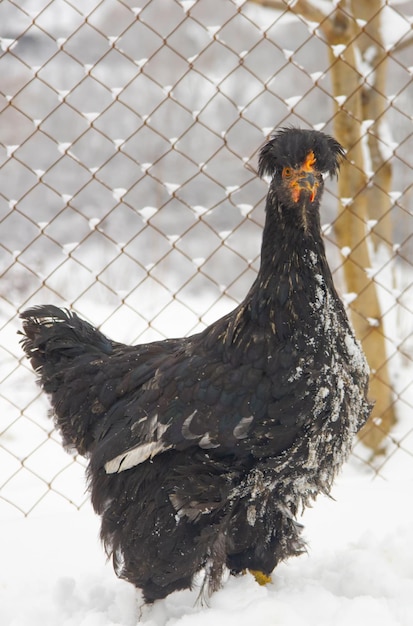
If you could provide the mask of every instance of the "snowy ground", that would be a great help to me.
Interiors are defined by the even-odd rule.
[[[372,480],[372,471],[352,458],[331,493],[335,500],[320,496],[313,508],[306,511],[303,520],[309,552],[278,567],[273,576],[273,584],[260,588],[250,575],[227,581],[222,590],[214,595],[207,606],[199,605],[197,590],[173,594],[141,613],[141,595],[130,585],[117,579],[110,563],[106,563],[99,541],[99,521],[94,515],[88,502],[78,511],[64,500],[64,507],[54,491],[59,491],[79,503],[83,501],[83,479],[80,466],[62,452],[59,441],[53,437],[39,444],[38,454],[29,456],[25,463],[47,482],[53,481],[49,496],[38,503],[27,518],[17,517],[4,501],[0,511],[0,626],[135,626],[140,623],[152,626],[251,626],[251,622],[264,626],[411,626],[413,622],[413,540],[412,457],[400,447],[390,456],[379,476]],[[23,458],[35,446],[33,424],[19,418],[7,442],[8,448]],[[39,499],[35,483],[29,483],[23,472],[20,481],[7,483],[3,494],[27,510]],[[27,406],[26,394],[34,393],[27,380],[28,372],[20,367],[17,379],[9,376],[6,391],[19,406]],[[28,415],[48,428],[46,399],[42,397],[27,409]],[[11,353],[20,354],[15,329],[6,327],[4,340]],[[407,411],[394,433],[395,441],[401,441],[410,428],[411,413]],[[14,472],[5,455],[0,458],[2,476]],[[67,463],[70,471],[59,474],[59,468]],[[411,378],[408,368],[400,372]],[[355,451],[360,455],[360,444]]]
[[[309,553],[278,567],[269,586],[261,588],[250,575],[227,581],[222,590],[212,597],[208,606],[197,605],[197,591],[176,593],[140,614],[141,597],[129,584],[118,580],[103,555],[98,539],[98,521],[87,505],[82,511],[40,516],[33,513],[27,518],[1,521],[0,624],[6,626],[130,626],[140,622],[152,626],[249,626],[253,623],[269,626],[409,626],[413,623],[413,543],[411,536],[413,521],[411,481],[397,477],[389,481],[364,477],[348,465],[333,491],[335,501],[322,496],[304,516],[305,534],[310,545]]]
[[[5,484],[3,495],[26,511],[35,506],[27,518],[17,517],[13,508],[0,500],[0,626],[135,626],[140,623],[152,626],[251,626],[251,622],[265,626],[411,626],[413,622],[413,520],[412,477],[411,434],[411,401],[401,404],[406,410],[393,433],[395,440],[405,442],[390,454],[378,477],[373,480],[371,469],[352,458],[333,489],[334,500],[320,496],[313,508],[306,511],[303,520],[309,552],[278,567],[269,586],[260,588],[250,575],[227,581],[222,590],[214,595],[206,607],[197,602],[198,590],[173,594],[142,613],[140,595],[131,585],[117,579],[110,563],[106,563],[99,541],[99,521],[94,515],[88,502],[78,511],[66,501],[61,506],[58,491],[79,504],[84,501],[82,468],[62,452],[58,436],[44,437],[51,425],[47,418],[47,403],[44,396],[28,405],[34,389],[33,374],[20,367],[2,389],[2,394],[11,398],[17,407],[25,407],[30,420],[21,418],[7,432],[6,447],[19,458],[26,458],[24,465],[43,477],[43,482],[30,482],[28,471],[21,471],[14,480]],[[13,354],[21,355],[14,323],[4,326],[2,338],[9,351],[0,365],[8,371],[12,369]],[[2,476],[6,478],[15,471],[16,459],[3,451],[0,463]],[[411,388],[411,369],[400,367],[400,389]],[[52,487],[47,497],[39,500],[41,495],[50,480]],[[106,328],[108,334],[120,340],[114,328]],[[355,447],[357,456],[362,456],[359,445]],[[33,423],[38,423],[44,430],[35,429]],[[59,473],[67,463],[69,469]]]

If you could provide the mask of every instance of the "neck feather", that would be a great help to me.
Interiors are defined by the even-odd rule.
[[[326,258],[324,245],[321,234],[318,206],[313,204],[310,209],[302,206],[299,210],[283,206],[278,201],[276,195],[270,192],[267,201],[267,212],[264,230],[259,273],[247,297],[248,304],[252,318],[256,320],[260,326],[268,324],[282,334],[290,329],[292,325],[311,322],[321,301],[327,297],[328,292],[335,292],[331,274]]]

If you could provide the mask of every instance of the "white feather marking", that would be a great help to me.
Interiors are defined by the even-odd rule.
[[[160,441],[153,441],[138,446],[130,450],[119,455],[105,464],[105,470],[107,474],[118,473],[136,466],[164,451],[170,448],[172,445],[166,445]]]
[[[196,408],[185,420],[182,425],[181,432],[182,432],[182,436],[186,439],[197,439],[199,436],[199,434],[195,434],[190,431],[190,425],[193,419],[197,412]]]
[[[198,443],[199,447],[203,448],[204,449],[210,449],[219,447],[220,444],[216,443],[215,443],[211,440],[210,435],[209,433],[206,433],[200,440]]]
[[[241,419],[239,423],[237,424],[233,430],[233,432],[234,436],[238,439],[243,439],[247,437],[250,425],[254,418],[253,416],[248,416],[250,417],[245,417]]]
[[[171,424],[163,424],[158,422],[157,426],[156,427],[156,431],[158,440],[161,439],[161,438],[168,429],[170,425]]]

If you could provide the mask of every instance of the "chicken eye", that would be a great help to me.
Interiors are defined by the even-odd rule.
[[[282,171],[282,177],[285,178],[291,178],[292,174],[293,176],[293,172],[292,168],[288,167],[284,167]]]

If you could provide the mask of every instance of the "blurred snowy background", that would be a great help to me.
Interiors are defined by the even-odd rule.
[[[55,521],[70,547],[70,528],[86,527],[89,538],[97,533],[85,492],[84,461],[65,454],[47,416],[47,401],[40,395],[18,345],[18,313],[28,305],[49,302],[71,307],[116,340],[133,343],[195,332],[238,304],[253,281],[258,264],[266,183],[256,178],[257,151],[273,128],[290,124],[332,131],[334,111],[327,46],[314,25],[288,11],[275,11],[243,0],[1,0],[0,7],[0,528],[7,562],[3,590],[10,591],[8,572],[35,571],[45,554],[39,581],[45,581],[60,540]],[[403,496],[413,481],[413,248],[412,181],[413,167],[411,30],[413,21],[413,2],[383,2],[383,29],[388,67],[386,133],[393,178],[391,196],[392,254],[377,255],[373,278],[379,288],[398,423],[386,438],[384,454],[373,460],[360,442],[356,444],[345,485],[338,489],[348,498],[333,525],[343,536],[354,509],[371,496],[372,517],[365,511],[360,533],[348,531],[348,541],[359,540],[358,562],[346,563],[347,543],[337,559],[349,577],[353,566],[365,577],[365,567],[374,568],[374,553],[385,570],[388,556],[384,543],[359,539],[381,515],[378,533],[395,532],[394,517],[413,515]],[[86,537],[81,540],[77,557],[66,547],[53,589],[42,585],[54,598],[49,612],[15,611],[24,587],[33,603],[39,592],[24,576],[5,604],[2,624],[131,624],[136,619],[130,587],[113,587],[114,606],[103,598],[113,593],[100,578],[94,593],[95,571],[89,576],[87,601],[75,595],[74,583],[58,577],[77,568],[79,554],[89,555]],[[253,581],[239,583],[239,591],[263,602],[262,616],[267,624],[368,624],[368,609],[347,613],[339,592],[332,589],[327,620],[321,622],[316,608],[326,595],[322,555],[308,569],[304,597],[311,598],[312,611],[289,613],[285,606],[278,621],[269,621],[271,603],[264,590],[254,591]],[[397,578],[382,576],[392,604],[403,607],[390,618],[378,601],[373,608],[386,625],[412,623],[406,599],[413,591],[406,581],[413,573],[403,549],[405,533],[390,535],[397,559]],[[341,269],[343,260],[333,234],[337,207],[335,181],[331,181],[324,196],[323,216],[328,254],[339,290],[345,293]],[[289,576],[300,576],[296,563],[285,573],[283,602],[290,602],[296,592]],[[218,606],[218,623],[227,623],[235,586]],[[313,528],[321,547],[328,534],[321,522],[326,506],[331,516],[332,506],[324,504]],[[200,617],[187,622],[173,607],[163,617],[182,624],[205,624]],[[14,541],[23,541],[26,562],[15,560]],[[82,608],[96,605],[103,615],[82,613]],[[343,611],[349,620],[340,622],[335,614]],[[398,580],[403,598],[393,593]],[[376,597],[387,593],[377,586]],[[123,601],[132,605],[122,613]]]

